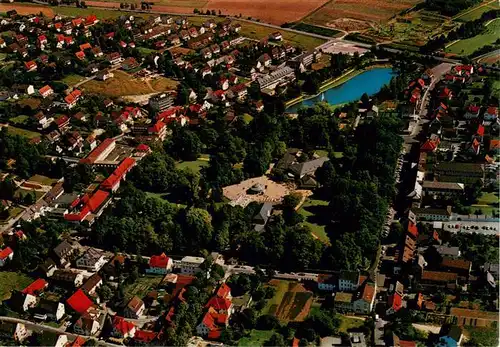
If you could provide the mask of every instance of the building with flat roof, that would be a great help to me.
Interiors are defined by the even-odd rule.
[[[181,273],[184,274],[195,274],[201,271],[200,266],[204,263],[205,259],[201,257],[187,256],[181,259]]]

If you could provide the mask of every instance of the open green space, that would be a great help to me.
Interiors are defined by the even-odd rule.
[[[137,279],[134,283],[126,285],[125,290],[124,289],[126,299],[129,300],[134,296],[137,296],[142,299],[149,291],[154,290],[158,286],[162,279],[162,276],[142,276]]]
[[[18,206],[14,207],[10,207],[7,211],[8,211],[8,214],[0,216],[0,224],[6,223],[9,219],[14,217],[16,216],[24,210],[20,207],[16,207]]]
[[[352,317],[341,315],[339,315],[341,322],[339,329],[339,332],[343,333],[347,333],[349,329],[356,329],[362,327],[364,323],[364,320]]]
[[[298,211],[298,213],[305,217],[305,222],[302,223],[311,228],[312,233],[314,237],[316,237],[325,243],[329,244],[330,240],[325,230],[325,225],[326,227],[328,221],[321,216],[327,216],[329,213],[324,213],[329,203],[324,200],[315,199],[309,196],[304,203]]]
[[[468,39],[460,40],[446,48],[446,52],[455,54],[463,56],[467,56],[473,53],[478,49],[484,46],[492,44],[498,39],[500,38],[500,20],[496,19],[488,24],[484,32],[480,34]]]
[[[25,115],[18,115],[18,116],[10,118],[9,121],[9,122],[17,125],[20,124],[25,124],[29,117]]]
[[[66,75],[61,81],[69,86],[76,84],[86,78],[77,74],[68,74],[70,75]]]
[[[304,23],[300,22],[302,23],[298,23],[291,26],[290,27],[296,30],[298,30],[311,33],[320,35],[333,37],[337,36],[340,32],[340,31],[334,29],[323,27],[313,25]]]
[[[30,189],[18,188],[14,193],[14,197],[17,198],[19,198],[27,194],[33,194],[35,195],[35,199],[36,201],[40,199],[40,198],[44,196],[45,192],[39,191],[35,191]]]
[[[479,204],[492,205],[498,206],[499,200],[499,198],[498,193],[492,193],[483,193],[480,198],[479,198],[477,203]]]
[[[31,139],[38,137],[42,136],[41,135],[40,133],[24,129],[18,128],[13,126],[9,126],[8,129],[9,134],[16,135],[17,135]]]
[[[243,115],[243,121],[247,124],[249,124],[253,119],[254,118],[250,115],[246,113],[244,114]]]
[[[200,171],[202,167],[205,167],[209,165],[209,161],[205,160],[201,160],[199,159],[195,161],[185,161],[177,163],[176,166],[179,169],[183,169],[187,168],[192,170],[196,172]]]
[[[471,327],[467,326],[465,329],[464,334],[467,338],[468,342],[472,345],[481,346],[494,346],[498,345],[498,340],[499,336],[497,328],[493,328]]]
[[[151,53],[155,53],[157,52],[156,50],[144,47],[137,47],[137,49],[141,54],[146,55],[153,54]]]
[[[21,273],[16,272],[0,271],[0,298],[2,301],[10,298],[12,290],[21,290],[28,286],[32,281],[33,283],[33,278]]]
[[[286,292],[288,291],[290,281],[280,280],[272,280],[272,285],[276,290],[275,294],[272,298],[267,301],[266,306],[262,309],[262,313],[265,314],[270,314],[275,311],[275,308],[280,305]]]
[[[81,8],[71,7],[52,7],[55,13],[60,15],[67,16],[86,16],[94,14],[100,19],[114,19],[120,17],[121,15],[125,15],[129,16],[131,13],[122,11],[110,9],[86,8],[85,9]],[[146,18],[150,16],[149,14],[134,13],[133,15],[136,17],[141,17]]]
[[[500,80],[495,80],[493,83],[492,87],[493,91],[493,93],[491,94],[498,95],[500,94]]]
[[[238,342],[238,346],[246,346],[250,347],[257,346],[263,346],[264,342],[265,342],[270,339],[270,337],[275,333],[271,330],[252,330],[249,335],[244,337]]]
[[[28,179],[28,181],[35,182],[45,185],[51,185],[57,181],[57,179],[53,179],[42,175],[36,174]]]
[[[489,1],[482,3],[472,9],[468,9],[459,14],[452,19],[465,22],[475,20],[480,18],[483,13],[496,9],[500,9],[500,6],[497,0]]]

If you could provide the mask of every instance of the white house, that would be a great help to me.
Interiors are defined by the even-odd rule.
[[[89,248],[78,260],[77,258],[76,264],[77,268],[85,269],[91,271],[96,272],[100,270],[107,262],[107,260],[104,256],[104,254],[97,250],[93,248]]]
[[[172,259],[165,255],[165,253],[160,254],[162,255],[153,255],[150,259],[149,264],[149,268],[145,270],[147,273],[156,274],[162,274],[162,275],[166,274],[171,271],[173,266],[173,262]]]
[[[201,271],[200,267],[202,263],[206,260],[205,259],[201,257],[187,256],[181,259],[181,273],[184,274],[195,274]]]

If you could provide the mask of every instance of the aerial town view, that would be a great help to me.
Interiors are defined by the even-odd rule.
[[[0,346],[179,346],[204,347],[225,346],[418,347],[499,346],[500,127],[500,2],[496,0],[123,0],[5,0],[0,3]]]

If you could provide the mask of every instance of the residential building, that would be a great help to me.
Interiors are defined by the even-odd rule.
[[[52,280],[57,281],[61,283],[70,285],[73,287],[78,287],[82,285],[83,283],[83,275],[80,273],[74,272],[67,270],[55,270],[52,277],[51,278]]]
[[[452,214],[451,206],[448,206],[446,209],[442,208],[413,208],[410,210],[414,213],[417,220],[422,221],[450,221]]]
[[[430,196],[434,199],[455,199],[463,196],[465,190],[465,186],[463,183],[447,182],[424,181],[422,186],[424,195]]]
[[[462,328],[456,325],[445,324],[441,328],[439,334],[439,341],[438,346],[457,347],[461,345],[464,337]]]
[[[458,259],[450,257],[443,257],[440,265],[440,269],[444,271],[455,273],[462,277],[468,278],[472,267],[472,262],[464,259]]]
[[[150,98],[149,101],[149,106],[153,109],[158,111],[156,112],[162,112],[174,105],[174,98],[172,95],[165,93],[161,93],[163,94],[156,95]]]
[[[9,305],[15,310],[19,312],[25,312],[32,308],[36,306],[37,298],[33,295],[29,294],[18,291],[14,291],[11,296],[11,297],[9,301]]]
[[[351,293],[341,292],[337,292],[336,294],[335,292],[334,302],[334,306],[337,311],[342,312],[348,313],[353,311],[353,307],[352,303],[353,299],[353,294]]]
[[[21,343],[33,333],[26,328],[25,324],[2,321],[0,323],[0,337],[11,339],[18,343]]]
[[[484,166],[481,164],[472,163],[450,162],[444,162],[434,165],[434,171],[435,177],[438,181],[443,182],[475,183],[475,182],[484,180]]]
[[[257,82],[261,90],[266,89],[275,89],[279,84],[286,83],[295,79],[295,70],[288,66],[284,66],[265,76],[257,79]]]
[[[173,262],[172,259],[165,255],[165,253],[160,254],[162,255],[153,255],[150,259],[149,264],[149,268],[145,270],[147,273],[156,274],[160,274],[164,275],[171,271],[173,266]]]
[[[420,280],[420,284],[424,287],[432,289],[440,289],[438,288],[454,290],[457,286],[458,275],[455,273],[444,272],[438,271],[433,271],[423,270]]]
[[[73,327],[74,332],[78,334],[89,336],[94,336],[100,331],[105,315],[97,312],[88,313],[87,312],[78,318]]]
[[[3,248],[5,249],[0,250],[0,267],[6,266],[5,265],[6,263],[12,260],[14,254],[13,250],[9,247]]]
[[[30,294],[34,296],[37,296],[43,292],[48,286],[48,282],[43,279],[37,279],[21,291],[23,292],[21,293]]]
[[[336,277],[334,275],[320,274],[319,273],[317,282],[318,284],[318,288],[319,290],[332,292],[336,290],[337,285],[338,281]]]
[[[195,274],[201,271],[200,265],[201,266],[205,260],[204,258],[200,257],[187,256],[181,259],[181,273],[184,274]]]
[[[70,307],[75,311],[82,315],[88,311],[90,307],[94,304],[93,303],[87,296],[83,291],[82,289],[78,289],[71,297],[67,299],[66,303]]]
[[[56,264],[52,259],[48,258],[44,263],[38,266],[38,270],[42,272],[46,277],[51,277],[57,269],[57,265]]]
[[[42,298],[39,303],[35,310],[37,315],[47,317],[47,319],[52,320],[58,321],[62,319],[65,314],[65,308],[64,304],[58,301],[47,300]]]
[[[376,283],[366,282],[361,288],[357,294],[356,298],[353,302],[353,311],[360,314],[369,314],[373,309],[374,304],[375,300],[376,288]]]
[[[144,314],[145,308],[145,304],[139,297],[135,296],[129,301],[124,311],[124,313],[125,317],[129,318],[138,319]]]
[[[450,316],[454,317],[454,321],[456,325],[461,326],[484,327],[497,327],[499,320],[498,312],[492,312],[461,308],[455,307],[450,308]]]
[[[343,270],[340,274],[338,281],[338,290],[342,292],[351,292],[357,290],[359,285],[359,281],[360,275],[358,271],[349,271]]]
[[[94,272],[99,271],[107,262],[107,260],[102,252],[94,248],[90,247],[81,257],[77,259],[76,264],[77,268],[79,268]]]
[[[82,285],[81,289],[86,293],[91,296],[95,294],[97,289],[101,286],[103,282],[101,277],[96,273],[95,273]]]
[[[125,320],[125,318],[119,316],[115,316],[113,319],[112,326],[112,333],[111,333],[114,337],[119,338],[125,339],[126,338],[130,338],[134,336],[136,332],[136,328],[134,324],[131,322]]]
[[[262,205],[262,206],[258,213],[254,216],[253,220],[255,224],[254,229],[257,231],[263,231],[267,222],[272,214],[273,206],[271,203],[267,202]]]

